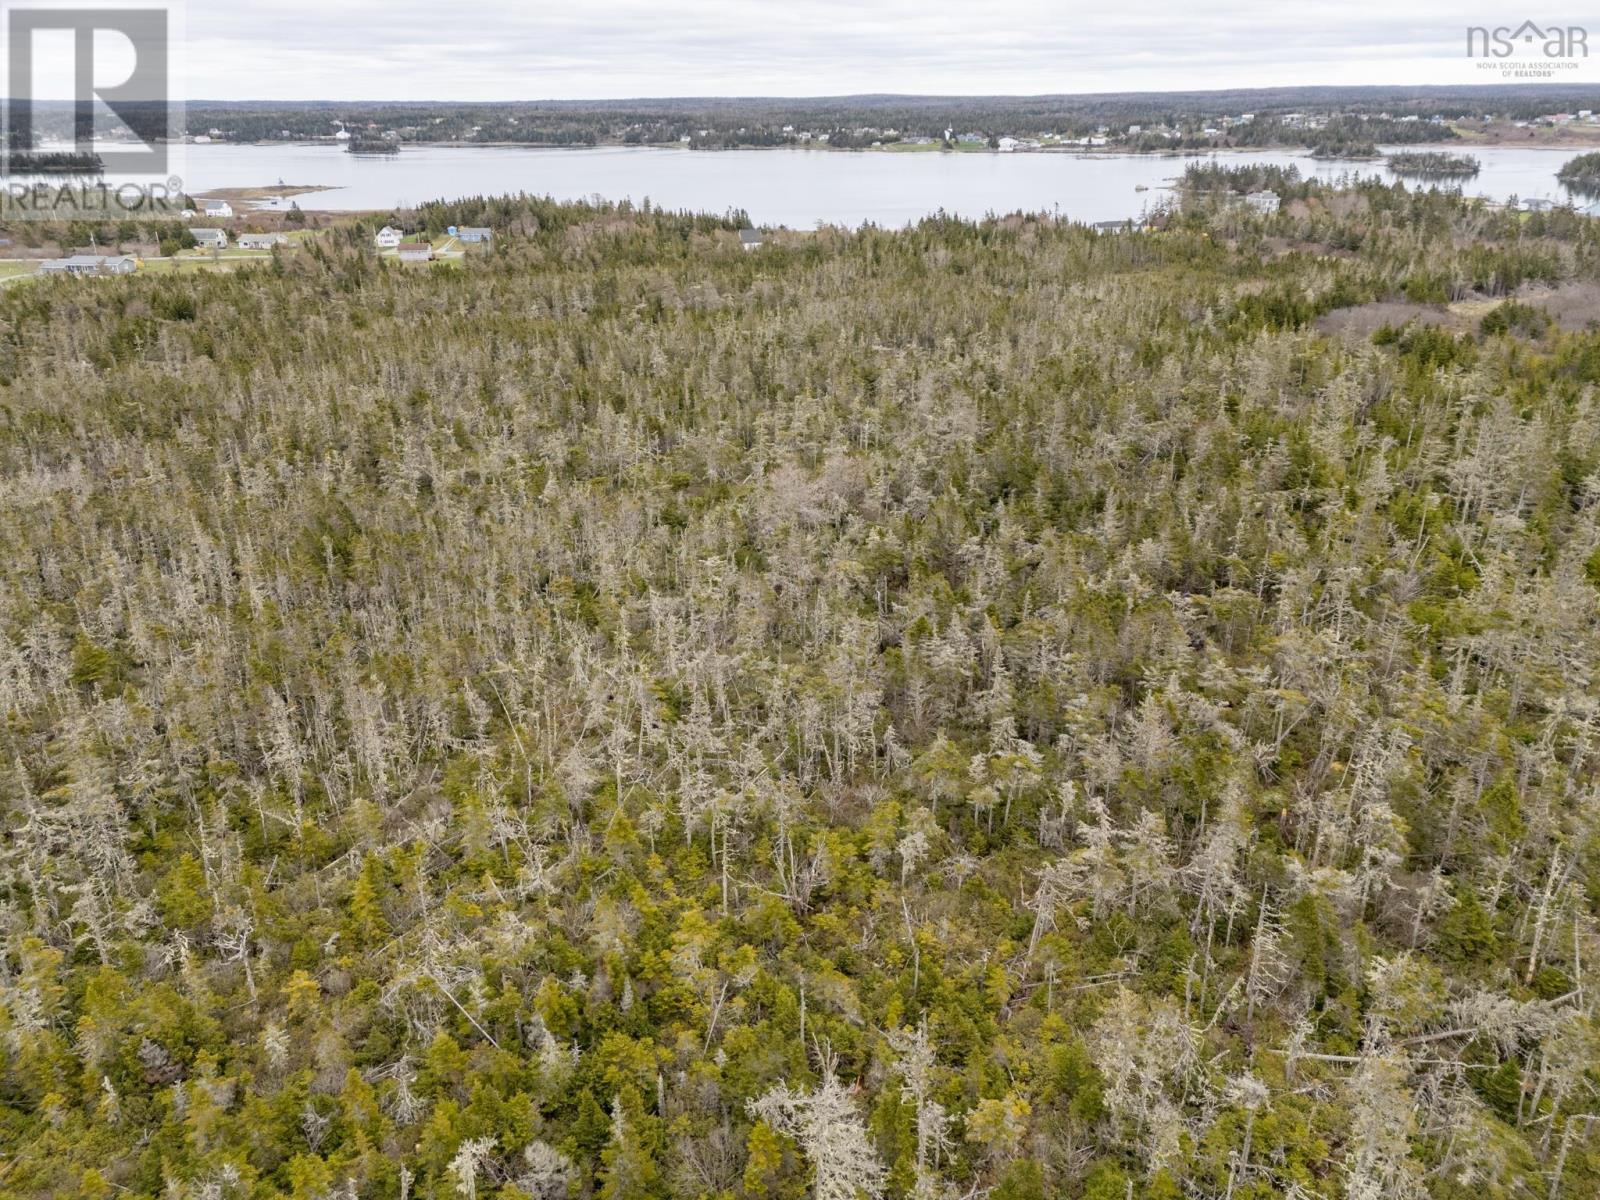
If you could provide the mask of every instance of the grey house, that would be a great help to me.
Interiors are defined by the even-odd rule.
[[[191,231],[199,248],[206,249],[225,249],[228,243],[227,231],[219,228],[198,228]]]
[[[130,256],[73,255],[68,257],[43,261],[39,268],[40,274],[61,274],[78,276],[101,275],[120,275],[131,274],[138,268],[137,260]]]

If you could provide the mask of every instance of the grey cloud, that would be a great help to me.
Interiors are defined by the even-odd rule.
[[[1107,6],[1006,0],[980,5],[952,0],[850,4],[824,0],[746,0],[736,5],[695,0],[629,1],[560,7],[489,2],[450,10],[414,1],[328,5],[292,0],[270,5],[249,0],[228,6],[193,7],[189,13],[189,94],[214,98],[357,98],[518,99],[730,94],[833,94],[858,91],[977,92],[1066,92],[1340,82],[1355,72],[1399,82],[1464,82],[1464,29],[1468,23],[1502,23],[1515,18],[1491,5],[1356,3],[1298,6],[1242,0]]]

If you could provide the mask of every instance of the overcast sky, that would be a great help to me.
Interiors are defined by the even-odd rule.
[[[1023,0],[601,0],[590,3],[484,0],[471,4],[415,0],[227,0],[187,4],[187,94],[194,99],[423,99],[466,100],[721,95],[815,95],[869,92],[1024,94],[1328,84],[1502,83],[1500,73],[1481,69],[1465,55],[1467,25],[1516,25],[1529,16],[1594,27],[1595,56],[1557,80],[1600,84],[1600,9],[1591,2],[1548,13],[1543,4],[1389,0],[1305,5],[1286,0],[1159,0],[1153,3],[1040,3]]]

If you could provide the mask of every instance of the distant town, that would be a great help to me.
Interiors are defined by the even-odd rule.
[[[1373,157],[1379,146],[1448,142],[1577,146],[1600,145],[1600,89],[1596,88],[1509,85],[1400,91],[1380,88],[1257,89],[1228,92],[1026,97],[870,97],[549,101],[495,104],[340,103],[190,103],[184,136],[194,143],[328,142],[358,153],[396,153],[413,144],[503,144],[576,147],[604,145],[677,146],[698,150],[775,147],[845,150],[1034,152],[1106,150],[1161,153],[1298,146],[1325,157]]]

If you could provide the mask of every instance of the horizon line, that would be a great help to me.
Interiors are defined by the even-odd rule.
[[[1501,83],[1445,84],[1355,84],[1323,83],[1270,86],[1169,89],[1134,89],[1076,92],[1001,93],[983,92],[881,92],[821,93],[800,95],[720,93],[672,95],[622,95],[602,97],[510,97],[491,99],[399,98],[343,98],[321,97],[303,99],[195,97],[178,102],[184,104],[286,104],[293,105],[342,104],[474,106],[500,104],[603,104],[713,101],[814,102],[906,100],[935,101],[1005,100],[1028,101],[1122,97],[1200,96],[1323,91],[1331,90],[1347,92],[1482,93],[1525,90],[1592,91],[1600,98],[1600,83],[1527,80]],[[55,101],[68,106],[73,101]]]

